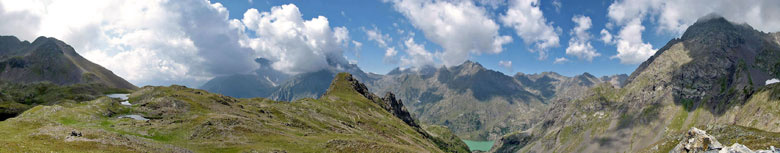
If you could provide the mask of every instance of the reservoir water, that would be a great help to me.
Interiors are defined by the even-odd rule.
[[[488,151],[492,148],[494,141],[477,141],[465,140],[461,140],[468,146],[471,152],[472,151],[478,150],[483,151]]]

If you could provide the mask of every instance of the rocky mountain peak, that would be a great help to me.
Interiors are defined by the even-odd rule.
[[[459,75],[465,75],[474,74],[478,72],[486,70],[482,65],[476,62],[470,61],[472,60],[468,60],[466,61],[460,65],[451,68],[453,72],[454,72]]]
[[[260,65],[260,68],[270,68],[271,66],[272,61],[271,63],[271,61],[265,58],[256,58],[255,61],[257,63]]]
[[[397,67],[387,73],[386,75],[397,75],[402,73],[402,72],[400,68],[401,67]]]
[[[563,76],[559,74],[560,73],[549,71],[545,71],[547,72],[542,72],[541,75],[543,76],[556,77],[554,78],[561,77]]]
[[[740,41],[734,39],[744,39],[743,37],[752,35],[755,30],[750,26],[746,24],[740,24],[734,23],[730,21],[723,17],[716,15],[712,14],[701,18],[696,22],[692,25],[688,27],[680,39],[685,40],[692,40],[699,39],[705,43],[721,42],[730,43],[739,43]]]
[[[55,53],[64,54],[66,53],[72,55],[76,54],[74,49],[70,46],[59,40],[55,38],[41,36],[39,37],[33,41],[31,45],[38,48],[38,49],[33,50],[33,53],[44,54]]]
[[[349,73],[343,72],[337,74],[327,91],[325,95],[333,94],[338,93],[344,93],[355,92],[361,95],[372,102],[378,105],[393,115],[404,121],[408,125],[419,129],[420,127],[416,120],[408,111],[404,106],[402,101],[396,98],[395,94],[388,92],[382,98],[370,92],[366,86],[362,83],[361,83]],[[328,96],[321,96],[324,97]]]
[[[1,56],[9,54],[14,54],[10,52],[16,50],[18,50],[22,47],[30,45],[28,41],[20,41],[17,37],[13,36],[0,36],[0,56]]]
[[[583,79],[596,79],[598,78],[593,75],[587,72],[585,72],[582,74],[577,76]]]
[[[480,63],[469,60],[466,61],[462,64],[461,65],[465,67],[474,68],[484,69],[484,68]]]
[[[337,92],[349,92],[353,91],[359,93],[359,94],[364,96],[370,100],[375,100],[370,96],[371,94],[368,89],[365,85],[361,83],[349,73],[343,72],[340,73],[338,73],[327,90],[326,95],[331,94]]]
[[[62,41],[55,38],[39,36],[32,44],[26,41],[20,41],[16,37],[10,36],[0,37],[0,80],[18,82],[33,82],[48,81],[60,85],[65,85],[81,83],[97,83],[106,85],[113,88],[132,89],[138,88],[110,71],[84,58],[76,52],[74,48]]]

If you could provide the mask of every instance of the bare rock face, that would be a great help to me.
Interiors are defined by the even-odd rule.
[[[709,135],[704,131],[694,127],[686,133],[685,138],[669,153],[683,153],[706,152],[716,152],[723,149],[723,145],[718,142],[715,138]]]
[[[505,136],[498,140],[494,145],[489,152],[500,153],[510,153],[517,152],[522,148],[530,143],[533,139],[533,137],[530,132],[515,132],[517,133],[512,133]]]
[[[780,153],[780,149],[778,149],[772,146],[767,150],[758,150],[754,151],[747,147],[739,143],[735,143],[730,146],[724,146],[720,143],[713,136],[709,135],[704,131],[694,127],[687,132],[684,138],[675,148],[670,151],[670,153]]]
[[[410,126],[419,128],[420,127],[416,120],[413,117],[407,110],[404,106],[401,100],[396,99],[395,95],[391,92],[387,92],[384,98],[382,98],[382,103],[384,104],[380,104],[382,107],[394,115],[402,120]]]

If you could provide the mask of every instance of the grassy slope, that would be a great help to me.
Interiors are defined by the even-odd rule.
[[[177,152],[187,151],[204,152],[233,152],[256,151],[264,152],[278,150],[290,152],[352,152],[359,151],[420,152],[441,152],[434,143],[422,136],[402,121],[355,92],[343,88],[330,93],[319,100],[311,99],[304,99],[294,102],[278,102],[260,98],[248,99],[237,99],[179,86],[170,87],[145,87],[131,94],[130,99],[131,107],[119,105],[117,100],[106,98],[83,102],[49,106],[37,106],[15,118],[0,122],[0,134],[9,138],[0,140],[1,152],[39,151],[90,152],[97,150],[109,152]],[[116,118],[128,114],[139,114],[153,120],[143,121]],[[82,133],[81,137],[68,136],[73,130]]]
[[[3,120],[9,117],[15,116],[37,105],[52,105],[60,103],[68,103],[72,102],[93,100],[107,93],[128,93],[130,90],[122,89],[117,89],[108,87],[102,84],[77,84],[64,86],[60,86],[46,82],[42,82],[23,84],[0,82],[0,110],[0,120]]]

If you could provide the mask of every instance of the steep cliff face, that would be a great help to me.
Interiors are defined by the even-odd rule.
[[[81,56],[70,46],[61,41],[54,38],[40,37],[31,43],[19,40],[13,36],[0,36],[0,80],[5,81],[19,83],[26,83],[46,81],[61,85],[67,85],[85,83],[94,83],[103,84],[113,88],[132,89],[137,89],[137,87],[117,76],[110,71],[98,65],[87,60]]]
[[[672,40],[641,65],[628,77],[626,85],[621,88],[606,84],[591,88],[582,98],[553,104],[540,122],[527,132],[534,134],[533,142],[523,146],[522,150],[577,152],[594,152],[607,151],[626,152],[655,151],[665,152],[673,148],[680,140],[680,134],[691,128],[714,124],[723,124],[743,126],[771,132],[780,132],[772,126],[780,125],[772,121],[778,119],[775,112],[778,108],[771,105],[778,102],[768,96],[776,87],[762,84],[768,79],[778,77],[776,64],[780,61],[780,48],[775,34],[762,33],[753,29],[748,25],[732,23],[723,18],[711,18],[697,22],[688,28],[681,38]]]

